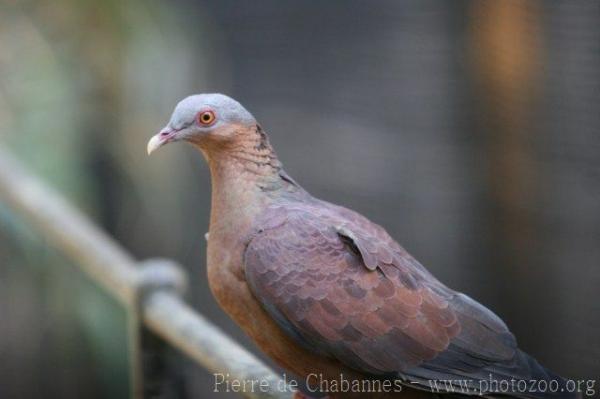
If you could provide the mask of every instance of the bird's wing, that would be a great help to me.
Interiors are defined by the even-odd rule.
[[[394,374],[410,379],[424,381],[430,378],[487,375],[485,371],[501,365],[511,368],[518,353],[515,340],[505,325],[495,314],[463,294],[456,293],[442,285],[387,235],[383,229],[355,213],[344,208],[320,209],[304,209],[300,207],[281,216],[281,212],[251,239],[245,253],[245,273],[250,287],[263,306],[286,332],[313,351],[336,358],[349,367],[368,373],[379,375]]]

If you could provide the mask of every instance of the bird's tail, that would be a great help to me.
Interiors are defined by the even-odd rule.
[[[484,396],[492,398],[507,396],[522,398],[533,399],[551,398],[554,399],[568,399],[581,398],[582,394],[578,391],[577,386],[574,381],[565,379],[552,372],[541,365],[532,357],[519,349],[512,367],[492,367],[489,371],[489,379],[480,381],[480,387],[485,388],[485,393],[481,392]]]

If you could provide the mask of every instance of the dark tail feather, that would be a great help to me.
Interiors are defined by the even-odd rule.
[[[581,398],[581,393],[576,392],[576,385],[548,370],[538,363],[537,360],[522,351],[518,350],[513,365],[508,367],[500,366],[493,366],[488,369],[489,375],[487,380],[488,392],[484,393],[485,396],[496,397],[506,395],[514,397],[533,399],[549,398],[558,399],[562,399]]]
[[[526,399],[540,399],[544,398],[559,399],[568,399],[581,398],[582,394],[575,391],[576,387],[573,381],[566,380],[543,367],[532,357],[518,349],[510,363],[498,363],[486,366],[473,359],[468,363],[455,361],[451,362],[454,358],[451,347],[446,353],[439,356],[438,361],[447,360],[443,367],[436,364],[426,364],[408,374],[403,376],[407,380],[413,382],[413,387],[429,390],[438,393],[445,392],[466,395],[482,396],[489,398],[501,398],[512,397]],[[442,359],[448,357],[452,359]]]

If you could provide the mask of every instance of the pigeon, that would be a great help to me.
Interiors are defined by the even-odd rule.
[[[184,141],[199,149],[209,165],[212,184],[210,220],[207,248],[207,272],[210,289],[221,307],[277,364],[305,381],[309,392],[323,392],[331,397],[409,397],[455,394],[494,397],[499,395],[522,398],[578,397],[567,389],[566,380],[546,369],[533,358],[518,348],[515,337],[497,315],[465,294],[452,290],[437,279],[390,236],[385,229],[355,211],[315,198],[286,173],[261,125],[239,102],[223,94],[200,94],[187,97],[177,104],[167,125],[147,143],[148,154],[171,142]]]

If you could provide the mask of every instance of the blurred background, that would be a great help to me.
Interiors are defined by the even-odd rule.
[[[550,368],[569,378],[599,378],[600,372],[600,3],[571,1],[288,1],[148,1],[4,0],[0,2],[0,142],[140,259],[158,256],[176,259],[189,271],[192,286],[188,297],[192,305],[253,351],[257,350],[215,304],[206,283],[204,234],[208,229],[210,181],[203,159],[191,147],[173,144],[148,159],[145,149],[148,138],[165,125],[178,99],[197,92],[224,92],[239,100],[262,122],[289,173],[314,195],[355,209],[381,224],[444,283],[473,297],[500,314],[517,337],[521,347]],[[0,398],[120,398],[128,396],[125,312],[19,217],[0,202]],[[174,397],[226,397],[212,392],[212,376],[172,350],[170,371],[179,382]]]

